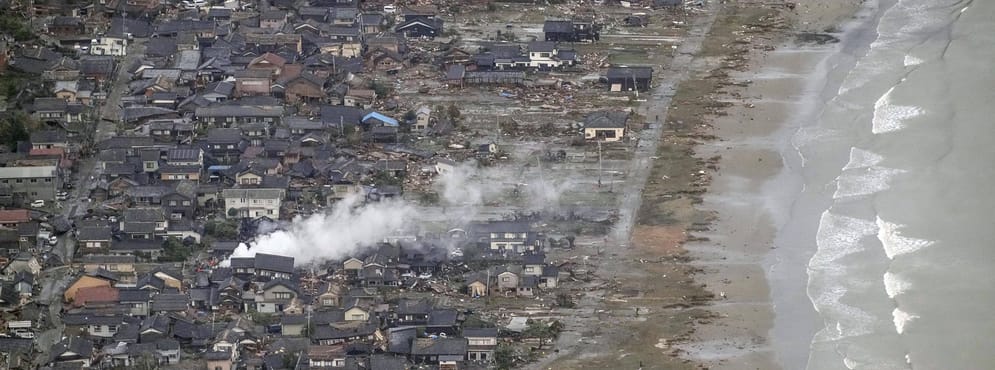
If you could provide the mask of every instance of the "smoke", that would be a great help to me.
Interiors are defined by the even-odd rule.
[[[436,191],[440,196],[440,201],[444,206],[464,209],[472,213],[479,207],[487,205],[517,205],[526,210],[554,210],[560,208],[561,196],[576,187],[572,181],[547,178],[541,174],[538,168],[532,167],[529,171],[487,167],[479,168],[473,163],[463,163],[451,171],[440,175],[433,184]]]
[[[297,265],[327,260],[339,260],[353,255],[365,248],[382,241],[387,237],[395,235],[409,226],[417,213],[411,205],[401,200],[389,200],[373,203],[363,203],[363,195],[353,194],[336,203],[331,210],[306,217],[297,217],[288,227],[261,236],[249,247],[243,243],[234,252],[232,257],[250,257],[258,253],[266,253],[294,257]]]

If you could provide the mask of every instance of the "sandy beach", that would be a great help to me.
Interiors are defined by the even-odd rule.
[[[771,280],[785,279],[774,266],[780,263],[772,254],[776,232],[786,221],[787,211],[800,185],[785,173],[785,157],[791,135],[798,129],[798,123],[822,85],[818,78],[819,65],[834,53],[833,44],[813,43],[795,35],[802,33],[832,33],[858,9],[860,1],[817,2],[801,1],[793,10],[787,9],[773,13],[790,21],[792,26],[779,32],[772,32],[761,48],[750,53],[746,70],[730,73],[729,80],[743,82],[745,86],[726,89],[715,99],[732,104],[709,122],[717,139],[704,143],[695,150],[701,159],[721,156],[701,208],[714,211],[716,218],[709,232],[697,233],[709,241],[684,244],[695,265],[705,270],[695,278],[720,297],[707,308],[718,315],[714,321],[698,326],[688,342],[680,346],[686,356],[712,369],[750,369],[801,368],[807,360],[810,335],[797,338],[771,338],[777,311],[771,295]],[[804,306],[808,301],[803,289],[794,289],[786,299]],[[809,322],[802,321],[789,335],[814,332],[814,324],[808,316]],[[783,342],[775,345],[773,339]]]

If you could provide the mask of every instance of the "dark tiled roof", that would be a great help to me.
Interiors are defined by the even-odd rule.
[[[411,352],[414,355],[465,355],[467,348],[467,339],[463,338],[417,338],[413,340]]]

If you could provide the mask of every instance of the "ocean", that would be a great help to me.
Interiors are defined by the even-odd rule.
[[[995,351],[988,337],[995,332],[995,321],[988,318],[995,303],[995,233],[993,183],[995,179],[995,57],[995,1],[906,0],[868,1],[855,20],[842,29],[836,51],[813,72],[817,92],[810,95],[807,111],[799,113],[783,149],[788,181],[799,192],[789,207],[787,221],[778,231],[769,274],[777,316],[772,336],[785,369],[995,369]]]

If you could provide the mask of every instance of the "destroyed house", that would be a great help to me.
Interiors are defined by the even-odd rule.
[[[607,72],[606,79],[609,86],[609,90],[613,92],[630,91],[636,90],[641,91],[648,91],[651,86],[653,71],[652,67],[611,67]]]
[[[545,41],[579,42],[586,41],[598,41],[600,37],[600,25],[590,22],[585,22],[570,20],[546,20],[543,26],[543,30]]]
[[[294,257],[289,257],[262,253],[258,253],[253,257],[237,257],[231,259],[231,266],[233,274],[249,277],[255,276],[264,277],[271,279],[290,279],[293,273],[294,261]]]
[[[537,232],[533,231],[528,223],[524,222],[504,221],[496,221],[484,223],[475,223],[470,226],[470,234],[474,241],[489,251],[500,253],[508,252],[519,253],[523,253],[537,250],[542,248],[542,239]]]

